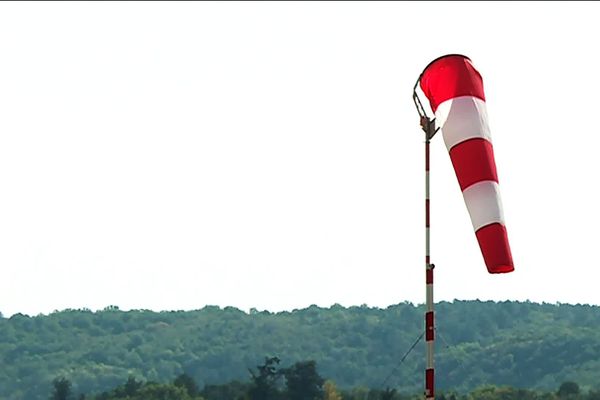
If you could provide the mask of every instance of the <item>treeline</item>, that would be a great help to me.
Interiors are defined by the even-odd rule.
[[[424,362],[424,345],[420,342],[400,365],[401,358],[423,332],[423,307],[404,302],[383,309],[362,306],[348,308],[337,305],[327,308],[312,306],[305,309],[276,313],[253,310],[246,312],[230,307],[222,308],[210,306],[194,311],[157,312],[142,310],[124,312],[113,306],[97,312],[87,310],[67,310],[46,315],[30,316],[18,314],[0,320],[0,398],[8,400],[46,400],[54,377],[63,376],[71,381],[75,393],[99,393],[119,386],[131,376],[143,382],[168,382],[185,373],[202,387],[248,379],[248,366],[260,365],[265,354],[275,354],[290,364],[306,360],[318,360],[320,372],[342,389],[394,387],[401,393],[419,393],[422,389]],[[505,302],[455,301],[437,304],[436,380],[438,389],[466,393],[486,384],[551,391],[564,381],[576,381],[585,393],[600,386],[600,308],[585,305],[539,304],[524,302]]]
[[[333,381],[324,379],[317,371],[316,362],[312,360],[299,362],[287,368],[279,368],[279,357],[266,357],[263,365],[257,366],[255,370],[249,369],[251,379],[246,382],[235,381],[225,384],[205,386],[201,391],[193,379],[186,374],[182,374],[169,383],[144,382],[131,377],[123,384],[111,390],[95,395],[73,394],[71,381],[63,377],[53,380],[53,390],[49,400],[127,400],[422,400],[423,394],[404,394],[392,388],[372,389],[361,387],[350,390],[339,390]],[[478,388],[467,394],[448,392],[436,395],[436,400],[600,400],[600,390],[584,393],[577,383],[569,381],[562,383],[556,392],[530,390],[488,385]]]

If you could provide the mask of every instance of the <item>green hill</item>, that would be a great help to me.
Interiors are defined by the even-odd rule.
[[[165,382],[185,372],[201,385],[249,379],[248,368],[260,364],[266,355],[276,355],[286,364],[309,359],[317,360],[320,375],[334,381],[341,389],[364,385],[377,389],[421,333],[423,325],[422,307],[403,302],[385,309],[335,306],[328,308],[311,307],[291,312],[274,313],[253,311],[248,314],[234,308],[206,307],[198,311],[156,312],[142,310],[123,312],[112,306],[96,313],[86,310],[68,310],[32,317],[17,314],[9,318],[0,318],[0,399],[47,399],[53,379],[60,375],[72,380],[76,392],[100,392],[120,385],[131,375],[141,379]],[[482,384],[507,385],[524,388],[555,389],[559,383],[568,380],[576,381],[584,388],[599,387],[600,378],[600,307],[584,305],[559,305],[512,302],[455,301],[438,303],[437,308],[438,339],[436,360],[437,386],[441,389],[470,390]],[[422,391],[424,346],[421,342],[384,384],[412,392]]]

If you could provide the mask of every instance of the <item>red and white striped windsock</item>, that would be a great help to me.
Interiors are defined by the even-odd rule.
[[[461,55],[447,55],[432,61],[423,72],[420,79],[420,86],[430,103],[431,108],[436,117],[436,126],[440,127],[477,237],[483,257],[489,273],[504,273],[513,271],[514,267],[506,230],[495,162],[489,127],[482,79],[469,58]]]

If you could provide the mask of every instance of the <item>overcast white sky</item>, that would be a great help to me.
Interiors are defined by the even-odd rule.
[[[599,145],[597,115],[600,78],[598,3],[307,2],[207,3],[118,2],[4,3],[0,3],[0,311],[6,316],[19,312],[32,315],[68,308],[92,308],[197,309],[209,304],[276,311],[335,304],[385,307],[403,301],[424,302],[423,139],[410,93],[421,70],[433,59],[448,52],[468,55],[483,76],[507,224],[516,272],[500,276],[487,273],[441,136],[432,142],[432,260],[436,265],[436,300],[468,299],[517,300],[600,304],[597,254]]]

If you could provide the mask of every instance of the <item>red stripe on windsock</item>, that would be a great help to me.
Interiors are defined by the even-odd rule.
[[[480,138],[474,138],[458,144],[450,149],[450,155],[461,190],[461,191],[478,182],[488,180],[498,182],[498,180],[492,144],[487,140]]]
[[[420,85],[422,90],[429,100],[432,109],[434,113],[441,102],[457,97],[464,96],[473,96],[485,100],[482,78],[478,71],[474,68],[471,62],[467,57],[460,55],[448,55],[435,60],[426,67],[420,79]]]
[[[514,266],[506,229],[502,224],[494,223],[483,227],[476,231],[476,235],[487,268],[489,273],[505,273],[514,271]]]

